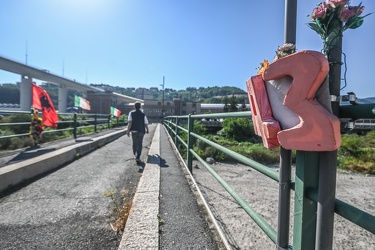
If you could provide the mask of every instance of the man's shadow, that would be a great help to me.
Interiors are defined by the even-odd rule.
[[[159,165],[159,167],[164,168],[168,168],[169,166],[165,160],[166,159],[164,159],[157,154],[153,155],[149,155],[147,159],[147,163],[154,164],[155,164]]]
[[[16,163],[17,162],[30,159],[56,150],[55,148],[42,148],[39,145],[35,146],[31,146],[27,148],[23,151],[21,153],[17,154],[17,156],[8,161],[7,165],[8,164]]]

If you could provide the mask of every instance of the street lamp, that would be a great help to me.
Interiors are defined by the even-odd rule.
[[[162,96],[162,105],[161,111],[162,121],[163,124],[164,120],[164,92],[165,92],[164,90],[165,76],[163,76],[163,84],[160,84],[161,87],[162,85],[162,91],[163,89]]]

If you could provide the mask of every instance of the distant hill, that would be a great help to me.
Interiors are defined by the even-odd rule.
[[[223,103],[223,98],[228,97],[235,95],[239,103],[243,103],[244,100],[247,99],[247,93],[241,89],[236,87],[226,86],[221,87],[216,86],[212,87],[201,87],[197,88],[193,87],[188,87],[184,90],[177,90],[170,88],[165,88],[164,97],[165,100],[173,100],[173,98],[180,98],[184,101],[193,101],[207,103]],[[91,84],[91,86],[98,87],[108,91],[113,91],[122,94],[143,99],[142,97],[137,95],[145,94],[146,91],[148,96],[152,96],[152,99],[158,100],[162,100],[163,96],[163,92],[162,89],[154,88],[146,89],[148,88],[141,88],[127,87],[127,88],[116,86],[116,87],[108,85],[102,84]]]

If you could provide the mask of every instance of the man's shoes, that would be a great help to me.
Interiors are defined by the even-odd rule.
[[[136,158],[135,160],[137,164],[141,164],[142,163],[140,159]]]
[[[143,170],[143,166],[139,166],[139,172],[142,172]]]

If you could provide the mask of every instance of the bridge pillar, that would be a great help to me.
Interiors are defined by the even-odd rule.
[[[66,113],[67,109],[67,87],[64,85],[59,85],[58,94],[58,111],[61,113]]]
[[[32,78],[25,76],[22,75],[21,77],[20,92],[20,110],[23,111],[29,111],[31,110],[32,100]]]

